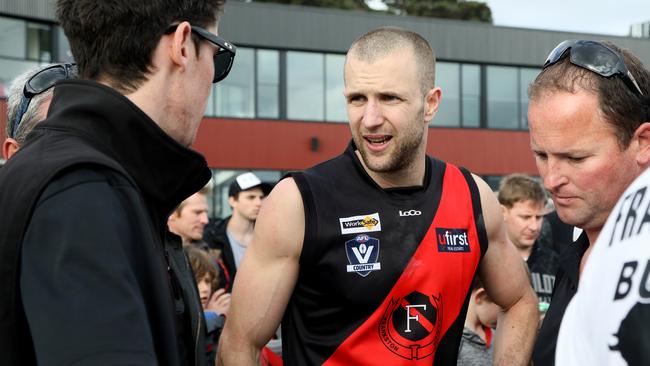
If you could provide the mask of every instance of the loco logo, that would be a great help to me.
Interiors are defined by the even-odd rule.
[[[428,296],[416,291],[406,296],[391,299],[379,324],[378,330],[379,336],[385,346],[392,352],[405,359],[421,359],[431,356],[435,351],[439,342],[442,319],[442,295],[434,296]]]

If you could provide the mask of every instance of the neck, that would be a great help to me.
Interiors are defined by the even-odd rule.
[[[475,333],[485,342],[487,342],[485,332],[482,325],[479,320],[478,317],[474,311],[473,307],[470,305],[467,312],[466,319],[464,325],[467,328],[471,330]]]
[[[589,241],[589,246],[585,252],[581,260],[580,264],[579,273],[581,274],[584,267],[587,262],[591,252],[594,246],[593,244],[595,243],[602,229],[602,226],[601,228],[590,230],[585,230],[587,237]]]
[[[247,219],[239,215],[240,214],[233,213],[232,218],[228,221],[227,228],[231,235],[233,235],[238,242],[244,246],[247,247],[252,239],[253,234],[254,230],[255,222]]]
[[[360,153],[357,149],[355,152],[365,171],[381,188],[393,188],[417,186],[422,186],[424,183],[424,179],[426,168],[426,161],[424,152],[414,159],[412,163],[400,170],[388,172],[380,172],[374,171],[368,168],[362,158]]]
[[[516,246],[517,250],[520,255],[520,256],[526,260],[529,258],[532,253],[533,246],[525,247],[520,246]]]

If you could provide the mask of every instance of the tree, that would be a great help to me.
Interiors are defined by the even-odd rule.
[[[266,2],[308,6],[321,7],[335,8],[353,10],[362,10],[369,11],[371,10],[366,4],[364,0],[253,0],[256,2]]]
[[[388,6],[389,12],[401,15],[408,15],[440,18],[478,21],[492,23],[492,18],[491,11],[487,4],[475,1],[457,0],[384,0],[384,3]]]

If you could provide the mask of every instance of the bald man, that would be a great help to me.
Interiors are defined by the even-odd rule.
[[[223,365],[258,365],[259,351],[282,321],[283,357],[285,365],[352,364],[414,365],[419,364],[455,365],[473,277],[479,275],[489,295],[504,310],[496,335],[494,357],[496,365],[527,365],[538,321],[536,299],[517,251],[507,241],[499,205],[487,184],[465,170],[426,155],[428,126],[438,110],[442,90],[434,85],[435,57],[427,41],[417,34],[397,28],[381,28],[365,34],[354,42],[345,61],[345,93],[349,121],[353,139],[341,156],[281,180],[264,203],[257,221],[253,239],[244,257],[234,285],[231,311],[221,339],[219,362]]]

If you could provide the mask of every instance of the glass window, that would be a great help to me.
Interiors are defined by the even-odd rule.
[[[50,62],[52,58],[52,34],[51,27],[45,24],[31,23],[27,23],[27,59],[38,60],[44,62]]]
[[[25,58],[26,54],[26,26],[24,21],[4,17],[0,17],[0,55],[18,58]]]
[[[0,58],[0,97],[5,97],[9,89],[10,85],[14,78],[20,74],[38,66],[39,66],[39,62],[29,61],[24,61],[4,59]]]
[[[262,118],[279,118],[279,52],[274,50],[257,50],[257,58],[256,62],[257,68],[257,117]]]
[[[492,66],[487,66],[486,70],[487,74],[487,123],[489,128],[510,129],[516,129],[519,127],[518,102],[519,95],[518,74],[518,69],[514,67]]]
[[[463,127],[480,127],[480,107],[481,89],[480,66],[476,65],[464,64],[461,69],[462,81],[462,111]]]
[[[527,111],[528,107],[528,87],[534,80],[540,71],[539,69],[529,68],[520,68],[520,116],[522,123],[522,129],[527,129],[528,127]]]
[[[227,117],[252,118],[255,116],[254,109],[255,104],[254,95],[254,50],[249,48],[238,48],[237,53],[233,67],[228,77],[215,85],[215,95],[216,115]]]
[[[436,65],[436,83],[442,90],[442,98],[437,115],[434,118],[431,123],[432,126],[447,126],[456,127],[460,126],[460,66],[458,63],[438,62]]]
[[[304,120],[324,120],[324,59],[323,54],[318,53],[298,52],[287,52],[286,62],[287,88],[287,116],[289,119]]]
[[[325,96],[326,110],[326,121],[347,122],[347,107],[345,97],[343,96],[344,86],[344,67],[345,55],[329,54],[325,58],[325,72],[326,82],[325,86],[326,90]]]

